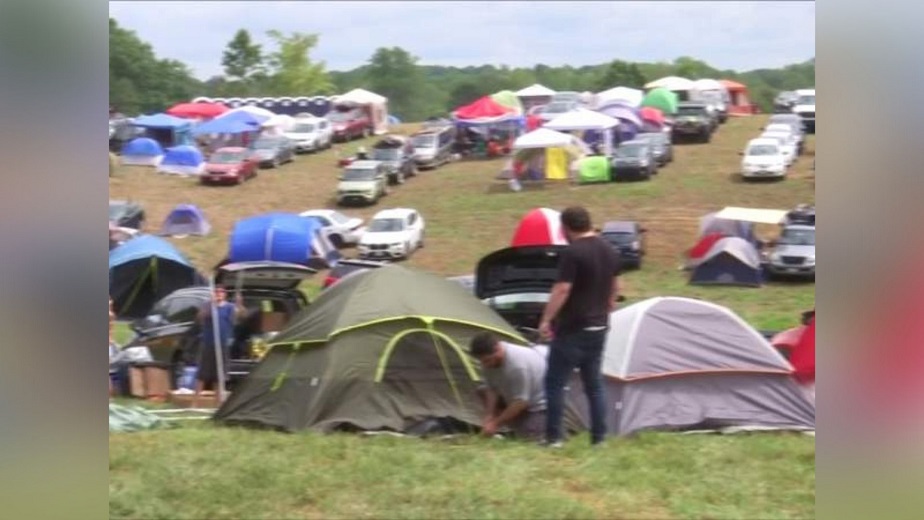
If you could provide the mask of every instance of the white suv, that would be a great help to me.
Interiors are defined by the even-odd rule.
[[[291,129],[283,134],[295,143],[295,148],[297,152],[313,152],[329,148],[332,142],[333,132],[331,123],[326,118],[312,117],[309,118],[301,117],[296,119]]]
[[[414,209],[400,208],[394,208],[378,212],[370,222],[361,238],[357,248],[360,258],[383,259],[390,259],[409,258],[412,253],[424,245],[425,222],[421,215]]]
[[[795,103],[791,111],[798,115],[802,120],[805,130],[809,133],[815,134],[816,107],[815,96],[815,89],[801,89],[795,91],[796,97]]]

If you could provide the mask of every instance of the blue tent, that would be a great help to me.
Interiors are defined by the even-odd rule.
[[[265,260],[288,262],[304,265],[317,269],[323,269],[334,265],[342,256],[326,237],[323,226],[315,219],[284,213],[269,213],[237,221],[231,234],[229,257],[230,262],[258,261]]]
[[[198,135],[205,134],[236,134],[250,132],[259,131],[261,122],[258,118],[245,111],[235,111],[211,120],[196,127],[194,133]]]
[[[164,147],[174,146],[188,144],[192,144],[192,138],[191,133],[192,127],[192,123],[188,120],[172,116],[164,113],[150,115],[145,115],[135,119],[132,125],[145,129],[145,135],[158,141]]]
[[[762,268],[759,254],[754,246],[745,239],[737,237],[726,237],[716,242],[694,269],[689,283],[701,285],[725,285],[759,287],[763,282]]]
[[[163,113],[141,116],[135,119],[133,125],[145,128],[164,129],[182,129],[190,126],[191,124],[188,120]]]
[[[173,147],[167,149],[158,167],[158,171],[165,173],[170,173],[182,175],[196,175],[201,173],[204,167],[205,161],[204,156],[198,148],[188,145],[182,145]]]
[[[124,156],[159,157],[164,155],[164,151],[160,144],[153,139],[144,137],[139,137],[125,143],[122,148],[121,153]]]
[[[206,235],[210,232],[211,227],[204,214],[197,206],[188,204],[179,204],[167,216],[160,230],[160,235],[165,236]]]
[[[109,293],[113,300],[117,316],[121,318],[139,318],[146,315],[157,301],[178,289],[193,286],[204,285],[206,281],[183,255],[171,244],[165,240],[151,235],[142,235],[127,241],[109,252]]]
[[[388,121],[389,125],[394,125],[401,124],[401,120],[396,116],[390,114],[388,117]]]

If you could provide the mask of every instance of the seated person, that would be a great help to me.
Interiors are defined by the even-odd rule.
[[[509,427],[515,437],[541,441],[545,432],[546,414],[546,402],[543,382],[547,366],[546,357],[534,348],[515,345],[500,340],[492,333],[484,332],[475,336],[471,341],[470,352],[482,364],[485,385],[478,390],[486,410],[481,432],[486,436],[493,436],[502,428]]]

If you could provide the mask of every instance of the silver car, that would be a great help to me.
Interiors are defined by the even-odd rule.
[[[790,225],[784,227],[779,238],[768,256],[767,270],[771,276],[790,277],[809,277],[814,278],[816,265],[815,246],[815,227],[804,225]]]

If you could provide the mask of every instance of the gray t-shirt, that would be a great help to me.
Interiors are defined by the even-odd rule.
[[[501,396],[508,404],[518,400],[527,401],[529,412],[537,412],[546,410],[546,401],[543,383],[547,367],[546,353],[538,348],[532,348],[501,342],[501,346],[506,352],[505,360],[502,366],[495,368],[484,368],[483,373],[487,386]]]

